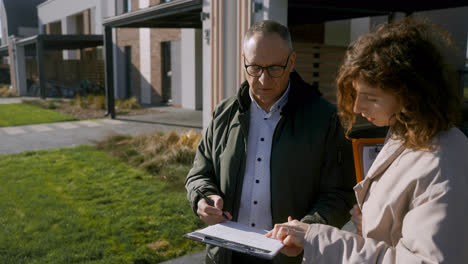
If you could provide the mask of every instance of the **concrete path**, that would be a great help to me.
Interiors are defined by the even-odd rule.
[[[34,125],[7,127],[0,128],[0,154],[4,154],[17,153],[29,150],[50,149],[64,147],[71,147],[84,144],[93,144],[97,141],[103,140],[110,135],[120,134],[133,135],[144,133],[150,133],[156,131],[186,131],[191,130],[202,131],[202,112],[182,109],[171,107],[157,107],[161,112],[156,114],[136,116],[118,116],[114,120],[106,118],[95,120],[64,122]],[[5,98],[0,98],[0,103],[4,102]]]

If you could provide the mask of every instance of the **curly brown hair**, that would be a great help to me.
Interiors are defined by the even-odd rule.
[[[439,27],[409,18],[406,18],[398,22],[379,26],[375,32],[363,35],[352,45],[348,48],[343,62],[338,73],[337,81],[337,95],[339,115],[348,137],[356,118],[353,108],[356,97],[353,81],[358,79],[392,94],[396,96],[402,106],[402,111],[392,116],[391,137],[402,140],[404,147],[422,150],[431,148],[431,140],[438,132],[446,130],[454,126],[459,118],[460,101],[452,74],[455,73],[445,61],[441,48],[451,48],[451,43],[448,34]]]

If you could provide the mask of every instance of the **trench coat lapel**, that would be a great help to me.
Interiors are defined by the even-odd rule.
[[[376,178],[381,176],[397,157],[402,153],[405,148],[402,146],[401,141],[388,138],[384,146],[381,150],[368,172],[364,179],[354,187],[355,192],[358,205],[362,209],[362,204],[372,182]]]

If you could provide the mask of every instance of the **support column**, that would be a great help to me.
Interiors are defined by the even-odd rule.
[[[10,73],[10,77],[12,89],[16,90],[18,95],[17,75],[16,58],[16,37],[12,35],[8,37],[8,46],[9,44],[8,51],[9,55]]]
[[[180,63],[181,67],[181,73],[183,73],[180,87],[182,92],[181,103],[181,107],[189,109],[198,110],[202,109],[201,88],[202,90],[201,77],[203,64],[202,63],[201,45],[202,39],[200,29],[181,29],[181,46],[180,50],[182,62]]]
[[[104,27],[104,45],[105,67],[105,87],[107,103],[107,109],[106,116],[110,115],[112,119],[115,119],[114,89],[113,62],[113,55],[112,32],[112,27]]]
[[[16,55],[16,63],[15,61],[17,68],[17,94],[21,96],[23,96],[27,95],[27,91],[26,72],[25,53],[25,49],[24,46],[17,46],[16,49],[17,54]]]
[[[43,40],[40,34],[37,37],[36,47],[37,65],[38,79],[38,83],[40,90],[40,97],[43,99],[47,98],[46,97],[46,86],[45,82],[44,63],[44,49]]]
[[[141,92],[140,93],[140,102],[144,104],[151,104],[152,91],[151,78],[151,33],[150,28],[139,28],[140,67],[141,76],[140,83]],[[150,3],[149,0],[139,0],[139,8],[142,9],[149,7]]]

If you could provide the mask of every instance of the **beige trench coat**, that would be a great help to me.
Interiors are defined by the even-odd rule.
[[[314,224],[310,226],[306,234],[304,263],[400,263],[404,264],[423,263],[468,263],[468,139],[459,129],[453,128],[436,136],[440,143],[440,148],[433,152],[416,151],[403,148],[399,141],[388,139],[369,171],[367,177],[354,187],[358,204],[362,211],[362,236],[324,225]]]

